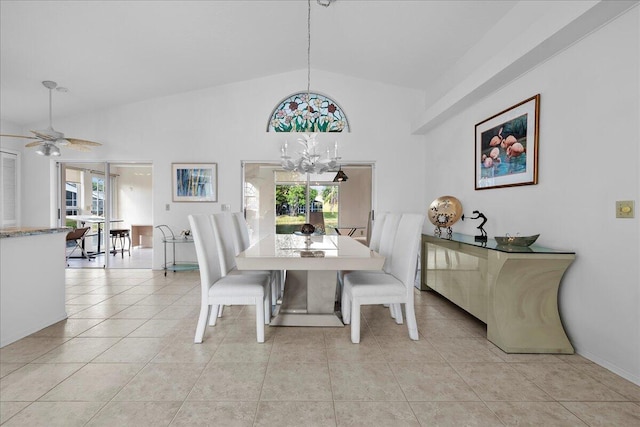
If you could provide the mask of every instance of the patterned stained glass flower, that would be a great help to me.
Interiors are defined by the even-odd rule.
[[[335,101],[321,94],[301,92],[293,95],[282,101],[273,111],[269,122],[268,131],[281,132],[336,132],[349,131],[349,125],[345,115]]]

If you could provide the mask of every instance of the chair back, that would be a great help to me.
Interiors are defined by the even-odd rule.
[[[221,268],[219,253],[221,245],[220,239],[214,221],[210,215],[202,214],[197,215],[189,215],[188,218],[194,241],[201,280],[202,301],[206,301],[208,297],[208,292],[210,287],[223,276]]]
[[[374,251],[379,252],[384,222],[386,217],[386,213],[382,213],[377,215],[371,227],[371,235],[369,239],[369,248]]]
[[[90,229],[90,227],[85,227],[81,228],[78,228],[69,232],[66,237],[66,241],[74,241],[83,238],[85,235]]]
[[[405,284],[408,292],[413,292],[413,290],[418,252],[420,244],[422,227],[425,219],[424,215],[418,214],[403,214],[397,228],[396,238],[394,243],[391,264],[390,273]]]
[[[382,228],[379,253],[386,258],[383,267],[383,271],[389,273],[393,256],[393,251],[398,225],[402,216],[400,213],[389,213],[385,215],[385,219]]]
[[[239,253],[247,249],[250,245],[250,235],[248,226],[243,213],[241,212],[235,212],[233,215],[234,222],[236,233],[236,253]]]
[[[232,215],[228,212],[220,212],[212,215],[213,220],[219,234],[221,245],[220,258],[222,273],[222,275],[226,275],[236,267],[235,257],[236,253],[234,239],[235,241],[235,228]]]
[[[315,211],[316,212],[310,212],[309,215],[309,219],[310,223],[314,226],[315,229],[317,234],[325,234],[326,231],[325,228],[324,213]]]

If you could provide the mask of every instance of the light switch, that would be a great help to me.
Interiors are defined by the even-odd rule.
[[[634,201],[630,200],[631,201],[616,201],[616,218],[634,218],[635,213],[634,212]]]

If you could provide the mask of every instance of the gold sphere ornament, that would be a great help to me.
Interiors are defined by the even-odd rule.
[[[456,197],[447,195],[439,197],[432,202],[428,211],[428,217],[431,223],[436,226],[435,234],[440,237],[441,228],[447,228],[447,233],[450,238],[452,233],[451,226],[460,219],[463,211],[461,202]]]

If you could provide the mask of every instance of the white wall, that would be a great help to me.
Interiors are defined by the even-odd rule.
[[[638,209],[640,192],[639,151],[640,9],[635,8],[510,84],[433,129],[425,137],[427,147],[425,187],[428,201],[449,193],[460,199],[467,214],[474,210],[481,210],[489,219],[485,227],[490,236],[519,233],[523,235],[542,233],[537,243],[553,248],[574,250],[578,256],[565,275],[560,289],[560,310],[568,335],[579,353],[640,385],[640,319],[639,224],[637,212],[635,219],[615,219],[615,200],[634,200]],[[474,191],[474,125],[494,114],[537,93],[541,93],[539,171],[539,185]],[[455,231],[475,235],[477,220],[454,224]]]
[[[56,118],[53,126],[68,136],[98,141],[105,145],[89,153],[78,153],[63,149],[62,159],[104,160],[116,162],[135,161],[153,163],[153,225],[166,224],[178,231],[188,227],[187,214],[220,211],[220,204],[229,204],[233,212],[241,209],[241,160],[277,161],[280,151],[280,146],[289,135],[266,132],[266,127],[273,109],[281,99],[306,87],[306,69],[250,81],[156,99],[71,118]],[[424,191],[418,183],[423,182],[425,147],[421,136],[410,136],[410,120],[415,111],[423,108],[423,93],[417,91],[365,81],[313,70],[311,88],[336,100],[346,112],[351,126],[351,133],[318,136],[321,144],[331,144],[337,138],[344,161],[376,161],[378,209],[393,210],[422,211],[425,204]],[[170,171],[172,162],[214,162],[218,163],[219,193],[218,203],[172,203]],[[48,223],[52,220],[50,199],[52,181],[51,160],[26,151],[24,166],[29,171],[25,176],[25,188],[31,196],[24,212],[24,225]],[[162,250],[154,250],[154,268],[159,268],[162,261]],[[155,249],[163,247],[156,233]],[[399,183],[394,177],[413,178]],[[31,125],[37,129],[46,123]],[[164,210],[169,203],[170,211]]]
[[[11,150],[16,151],[22,152],[24,145],[30,141],[26,139],[3,137],[0,140],[0,147]],[[0,119],[0,134],[20,135],[24,135],[22,128],[18,125],[8,121]]]

